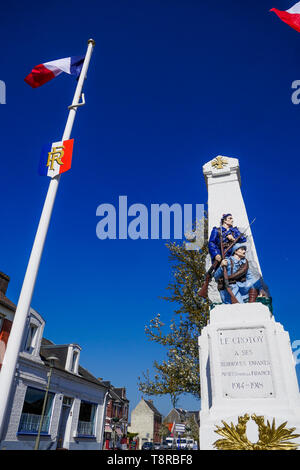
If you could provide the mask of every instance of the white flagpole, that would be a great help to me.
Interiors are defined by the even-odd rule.
[[[18,357],[22,343],[27,316],[30,308],[33,293],[41,258],[51,216],[60,179],[60,174],[50,180],[49,186],[31,253],[19,298],[11,330],[8,341],[0,374],[0,440],[3,433],[7,409],[14,380]],[[88,42],[88,46],[83,65],[78,81],[70,110],[63,135],[62,140],[68,140],[70,137],[78,105],[80,106],[79,100],[82,95],[82,91],[95,41],[91,39]]]

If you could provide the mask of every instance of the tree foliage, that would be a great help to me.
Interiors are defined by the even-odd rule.
[[[136,437],[140,434],[138,433],[128,432],[127,430],[127,438],[129,438],[129,442],[131,442]]]
[[[195,420],[194,417],[189,417],[186,424],[186,433],[185,431],[184,437],[189,437],[196,441],[200,440],[199,439],[199,429],[198,425]]]
[[[170,433],[169,429],[166,425],[162,423],[159,429],[158,433],[159,435],[163,440],[170,435]]]
[[[180,244],[172,242],[167,245],[169,252],[169,258],[172,263],[174,281],[167,286],[168,295],[162,298],[175,304],[175,316],[170,322],[168,329],[165,333],[165,324],[161,319],[160,313],[156,315],[145,328],[145,332],[148,339],[166,347],[166,359],[160,362],[154,361],[153,366],[155,373],[154,378],[150,377],[149,370],[143,373],[143,377],[139,379],[139,390],[148,395],[160,395],[169,394],[174,408],[180,395],[188,392],[199,399],[200,393],[199,368],[198,337],[203,327],[207,325],[209,314],[209,305],[207,301],[199,296],[197,292],[204,282],[206,269],[207,244],[199,251],[187,250],[184,243]]]

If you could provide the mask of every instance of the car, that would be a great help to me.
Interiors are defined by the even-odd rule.
[[[168,448],[173,448],[175,445],[175,438],[171,437],[167,437],[169,438],[166,438],[166,442],[168,446]]]
[[[186,438],[179,438],[177,439],[176,448],[178,449],[182,449],[186,450],[187,448],[187,442]]]
[[[160,446],[160,450],[165,450],[169,449],[169,446],[167,441],[163,441]]]
[[[159,442],[157,442],[153,444],[153,448],[156,450],[159,450],[161,447],[161,443]]]
[[[187,440],[187,449],[188,449],[192,450],[194,446],[194,440],[189,438]]]
[[[142,446],[142,450],[153,450],[154,448],[154,444],[151,442],[145,442]]]

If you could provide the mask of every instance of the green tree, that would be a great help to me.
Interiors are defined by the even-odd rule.
[[[199,429],[197,424],[194,418],[193,417],[189,417],[186,424],[186,431],[185,436],[194,439],[195,441],[199,441]]]
[[[132,442],[130,441],[134,440],[134,438],[138,436],[139,433],[137,433],[127,432],[127,438],[129,438],[129,442]]]
[[[199,399],[200,395],[198,337],[201,333],[202,328],[207,325],[209,317],[209,306],[208,301],[200,297],[197,292],[204,282],[206,270],[207,243],[205,243],[200,252],[186,249],[185,244],[171,243],[167,244],[169,251],[169,258],[172,263],[174,281],[167,286],[169,295],[162,298],[175,304],[175,317],[171,320],[168,331],[164,331],[165,324],[161,320],[160,314],[156,315],[145,328],[145,332],[148,339],[166,347],[166,359],[160,362],[154,361],[153,365],[154,371],[154,378],[150,377],[149,370],[138,378],[139,390],[148,395],[162,395],[169,394],[174,408],[180,395],[184,393],[190,393]]]
[[[161,424],[161,425],[158,432],[160,437],[163,439],[161,440],[165,440],[165,438],[169,436],[170,432],[168,427],[164,424]]]

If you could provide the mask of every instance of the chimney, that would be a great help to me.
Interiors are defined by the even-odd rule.
[[[6,295],[7,288],[10,280],[10,277],[7,275],[1,272],[0,273],[0,292]]]
[[[111,382],[109,381],[103,381],[101,378],[103,385],[104,385],[108,387],[111,387]],[[100,380],[100,378],[97,379]]]

